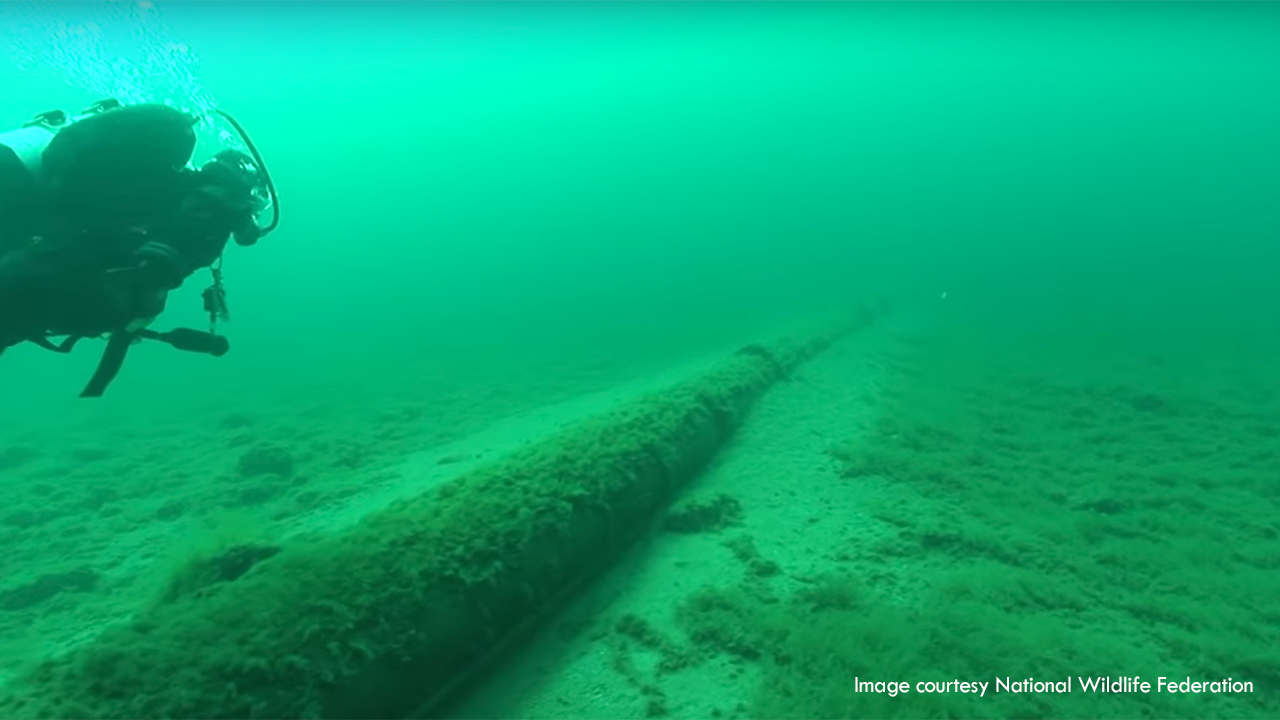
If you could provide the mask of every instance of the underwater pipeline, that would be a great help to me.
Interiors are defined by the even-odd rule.
[[[875,313],[866,311],[847,321],[801,336],[747,346],[696,377],[618,407],[413,498],[402,500],[335,535],[291,543],[238,578],[206,587],[200,592],[154,605],[60,657],[48,658],[0,690],[0,716],[58,718],[421,717],[436,713],[458,683],[499,655],[504,642],[562,605],[567,591],[608,567],[631,542],[645,532],[683,486],[699,474],[766,390],[841,337],[874,322]]]

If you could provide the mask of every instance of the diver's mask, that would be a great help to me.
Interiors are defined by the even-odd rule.
[[[250,246],[256,243],[264,233],[256,223],[258,216],[272,205],[272,195],[266,175],[252,157],[242,151],[226,149],[219,152],[205,165],[204,170],[211,170],[232,186],[246,198],[249,204],[249,217],[251,221],[246,227],[234,232],[232,237],[239,246]]]

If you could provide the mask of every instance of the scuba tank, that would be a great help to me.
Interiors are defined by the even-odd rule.
[[[37,182],[41,176],[42,166],[42,154],[53,138],[61,129],[88,117],[121,107],[121,103],[114,99],[106,99],[95,103],[77,115],[71,116],[61,110],[51,110],[40,113],[17,129],[0,133],[0,183],[21,182]]]
[[[41,200],[40,187],[44,180],[44,153],[59,131],[80,120],[120,107],[120,103],[112,98],[94,104],[73,117],[61,110],[52,110],[40,113],[17,129],[0,133],[0,253],[12,249],[12,243],[31,227],[40,212]]]
[[[172,177],[188,164],[196,145],[195,117],[166,105],[122,105],[112,98],[98,102],[73,117],[60,110],[43,112],[16,130],[0,134],[0,191],[5,197],[0,202],[0,227],[11,232],[30,232],[39,216],[48,214],[89,225],[111,224],[113,218],[144,218],[161,194],[172,191]]]

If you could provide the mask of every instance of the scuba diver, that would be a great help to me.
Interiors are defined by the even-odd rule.
[[[239,123],[227,113],[216,111],[236,129],[251,154],[225,148],[197,169],[189,165],[196,147],[197,117],[163,104],[122,105],[116,100],[103,100],[73,118],[58,110],[40,114],[17,130],[0,134],[0,352],[26,341],[57,352],[69,353],[82,338],[107,337],[103,359],[80,397],[99,397],[117,374],[131,345],[144,339],[163,341],[178,349],[221,357],[230,347],[216,331],[216,321],[228,318],[220,262],[228,239],[249,247],[279,225],[279,206],[274,187],[259,154]],[[187,328],[158,332],[147,328],[164,310],[169,293],[202,267],[211,269],[212,283],[202,296],[211,321],[208,332]],[[271,222],[263,228],[257,218],[269,205],[273,210]]]

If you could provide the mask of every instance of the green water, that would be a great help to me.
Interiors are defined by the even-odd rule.
[[[2,5],[0,28],[11,58],[0,66],[0,121],[14,127],[45,108],[77,109],[104,95],[228,109],[249,129],[281,190],[282,228],[259,246],[227,252],[231,354],[216,360],[140,345],[102,401],[74,398],[98,358],[91,342],[68,358],[21,346],[0,356],[0,453],[0,493],[21,517],[0,527],[0,577],[26,582],[47,565],[63,571],[105,560],[92,555],[114,533],[149,533],[148,548],[167,544],[154,513],[177,500],[189,515],[225,494],[216,485],[240,455],[223,442],[254,421],[260,440],[300,447],[328,462],[312,490],[284,487],[249,510],[287,520],[306,491],[314,504],[348,491],[330,461],[360,449],[389,460],[422,446],[469,435],[506,416],[650,374],[880,295],[919,342],[892,362],[876,429],[835,449],[849,476],[897,481],[915,506],[904,537],[872,554],[913,558],[952,584],[893,602],[859,599],[816,631],[855,638],[818,659],[765,673],[744,716],[1274,716],[1280,707],[1278,570],[1280,265],[1280,8],[1271,3],[623,4],[199,3]],[[1014,672],[1001,656],[1051,657],[1039,666],[1076,675],[1224,673],[1256,683],[1254,694],[1078,704],[1046,695],[1026,704],[873,702],[838,689],[850,671],[914,679]],[[29,644],[95,594],[69,592],[0,620],[0,627]],[[202,325],[199,274],[176,295],[157,326]],[[966,624],[1012,628],[986,646],[959,633]],[[1052,601],[1009,599],[1017,586],[1048,586]],[[843,656],[849,646],[891,658],[878,666]],[[114,598],[89,614],[119,612],[127,592],[95,590]],[[924,608],[938,601],[978,610],[930,615]],[[822,673],[807,696],[796,668]],[[859,616],[891,629],[869,640]],[[796,621],[759,610],[758,626]]]

